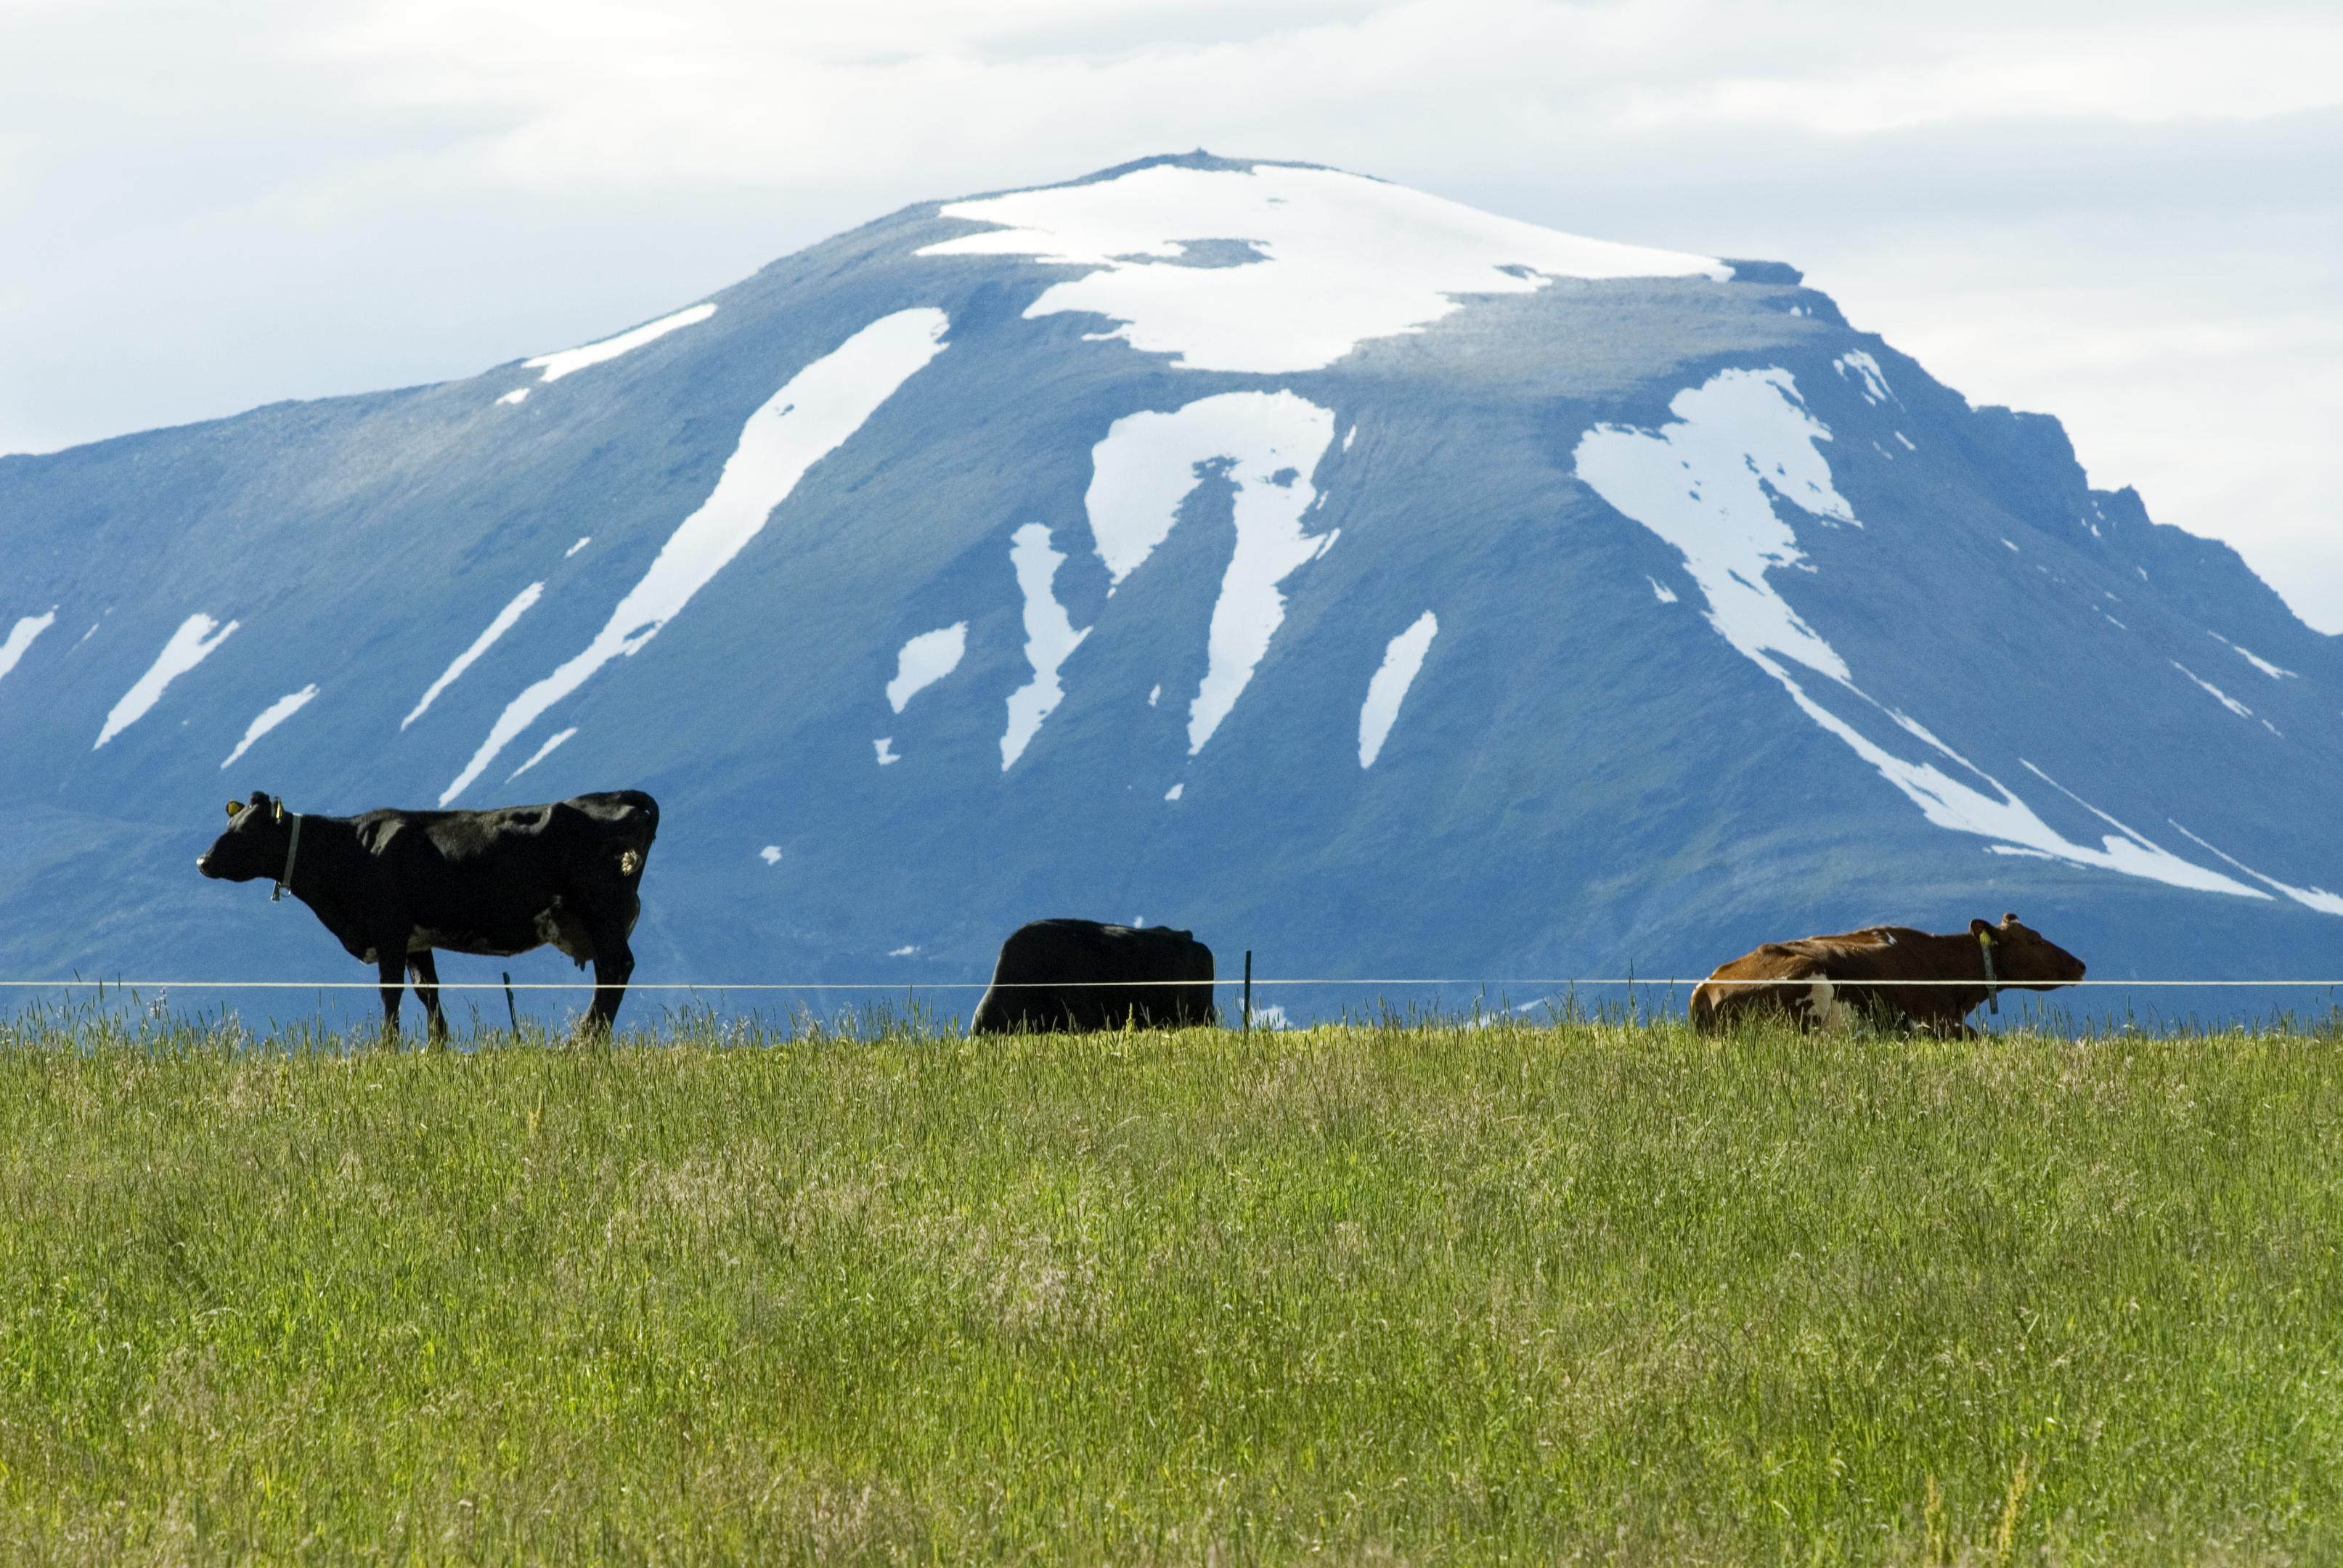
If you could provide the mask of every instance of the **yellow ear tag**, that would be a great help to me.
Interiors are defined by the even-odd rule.
[[[282,799],[273,802],[273,821],[282,822],[284,815]]]
[[[240,802],[232,800],[226,803],[226,814],[229,819],[234,819],[242,808]]]

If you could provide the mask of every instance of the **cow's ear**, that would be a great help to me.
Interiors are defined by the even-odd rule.
[[[2016,927],[2020,923],[2016,915],[2013,912],[2006,911],[2001,923],[2005,927]]]
[[[1991,923],[1980,918],[1972,920],[1969,930],[1974,937],[1984,938],[1989,937],[1993,930]]]

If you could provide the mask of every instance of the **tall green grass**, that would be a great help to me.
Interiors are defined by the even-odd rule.
[[[902,1031],[770,1037],[701,1020],[594,1048],[540,1041],[437,1053],[87,1020],[0,1025],[0,1557],[62,1562],[943,1560],[1759,1563],[2310,1563],[2343,1557],[2343,1070],[2333,1038],[2302,1033],[1934,1040],[1694,1037],[1673,1028],[1431,1026],[967,1040]]]

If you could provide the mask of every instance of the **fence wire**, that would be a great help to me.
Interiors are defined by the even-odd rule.
[[[1976,979],[1842,979],[1827,976],[1776,979],[1629,977],[1401,977],[1252,978],[1251,987],[1428,987],[1687,989],[1711,983],[1718,988],[1810,987],[1819,982],[1843,987],[1982,987],[2005,991],[2046,989],[2343,989],[2343,979],[2161,980],[2104,979],[2061,982],[2017,982]],[[1212,980],[1081,980],[1025,981],[795,981],[601,983],[592,980],[430,982],[433,989],[449,991],[546,991],[618,990],[631,992],[890,991],[1165,987],[1207,984],[1240,988],[1248,982],[1218,977]],[[0,990],[320,990],[382,989],[382,980],[96,980],[77,978],[64,980],[0,980]]]

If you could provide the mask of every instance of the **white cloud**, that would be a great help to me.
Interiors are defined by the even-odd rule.
[[[2068,25],[1988,24],[1966,35],[1948,57],[1904,57],[1896,66],[1847,69],[1848,62],[1823,59],[1824,69],[1809,75],[1730,78],[1639,93],[1628,122],[1773,120],[1834,134],[1860,134],[1947,121],[2010,118],[2064,120],[2100,117],[2143,123],[2188,119],[2263,119],[2343,105],[2343,15],[2187,22],[2135,29],[2107,18]]]

